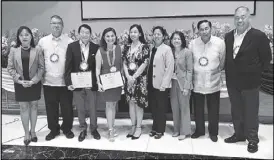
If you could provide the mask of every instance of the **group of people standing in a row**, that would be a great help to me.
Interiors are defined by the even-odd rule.
[[[124,89],[126,98],[129,105],[129,111],[132,127],[126,137],[137,140],[141,135],[141,127],[144,109],[149,106],[152,112],[153,125],[149,136],[159,139],[164,135],[166,124],[165,114],[168,106],[168,94],[170,90],[170,98],[173,115],[174,129],[172,136],[182,140],[190,134],[192,139],[205,135],[204,108],[206,98],[208,110],[208,126],[210,139],[215,143],[218,139],[218,128],[220,103],[221,71],[225,69],[228,92],[231,103],[231,110],[235,134],[224,141],[228,143],[249,140],[248,152],[256,152],[258,148],[258,124],[259,90],[261,73],[268,65],[271,59],[271,52],[268,39],[264,33],[251,27],[249,9],[245,7],[240,7],[235,10],[234,20],[236,29],[226,34],[225,40],[211,35],[211,22],[207,20],[199,21],[197,25],[200,36],[190,42],[188,48],[183,32],[175,31],[170,38],[170,46],[163,43],[167,34],[166,30],[160,26],[153,27],[153,37],[154,45],[151,49],[145,41],[144,34],[141,26],[136,24],[132,25],[129,30],[128,44],[124,46],[117,45],[117,36],[114,28],[107,28],[103,31],[100,46],[90,41],[92,31],[89,25],[83,24],[78,29],[80,40],[74,41],[62,33],[64,23],[61,17],[56,15],[52,16],[50,22],[52,34],[42,38],[36,47],[30,28],[22,25],[17,32],[17,48],[12,48],[9,55],[8,71],[15,81],[15,96],[20,105],[21,117],[25,133],[24,144],[28,145],[31,141],[36,142],[37,138],[35,131],[38,101],[41,96],[41,82],[43,86],[48,126],[50,133],[46,136],[46,140],[52,140],[62,131],[67,138],[73,138],[75,134],[71,131],[73,122],[73,110],[72,101],[76,106],[81,130],[78,140],[83,141],[87,135],[86,110],[88,110],[90,121],[90,133],[96,139],[102,138],[97,130],[96,100],[100,95],[106,105],[106,116],[109,130],[108,139],[113,142],[117,134],[114,128],[114,123],[117,103],[121,97],[122,87],[105,90],[100,80],[100,75],[120,71],[125,79]],[[79,89],[72,86],[71,73],[86,71],[92,72],[92,87]],[[189,101],[191,93],[193,97],[196,128],[195,132],[191,135],[191,125]],[[60,105],[63,122],[60,127],[59,122],[59,105]],[[32,125],[29,130],[29,121]]]

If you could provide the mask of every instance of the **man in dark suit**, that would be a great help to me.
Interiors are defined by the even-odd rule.
[[[96,93],[98,89],[95,70],[96,70],[95,55],[99,47],[99,46],[95,44],[90,41],[91,33],[91,29],[89,25],[83,24],[78,28],[78,32],[80,37],[80,40],[74,42],[68,45],[66,54],[65,73],[65,82],[69,90],[73,90],[73,94],[74,102],[76,106],[78,113],[78,117],[80,125],[81,132],[78,138],[80,142],[84,140],[87,134],[87,124],[85,120],[86,110],[90,111],[89,112],[90,124],[90,128],[91,134],[95,139],[99,140],[101,137],[97,130],[96,102]],[[72,84],[71,75],[74,72],[91,72],[92,84],[92,88],[74,88]]]
[[[250,22],[250,13],[248,8],[242,6],[235,9],[234,21],[236,29],[226,34],[225,38],[226,50],[226,54],[225,67],[227,87],[231,105],[231,111],[233,124],[235,133],[230,137],[225,139],[225,143],[236,143],[236,142],[248,140],[248,145],[247,150],[252,153],[257,152],[259,140],[258,135],[259,121],[258,123],[259,100],[259,91],[262,71],[267,68],[270,63],[271,57],[271,52],[267,36],[261,31],[251,27]]]

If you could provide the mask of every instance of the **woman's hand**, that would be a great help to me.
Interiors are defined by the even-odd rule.
[[[128,83],[130,86],[133,85],[135,80],[133,76],[128,76],[127,80],[128,78]]]
[[[104,92],[104,91],[103,87],[101,83],[98,83],[98,91],[100,92]]]
[[[183,89],[182,93],[185,97],[186,96],[189,94],[189,90],[187,89]]]
[[[19,85],[20,84],[25,88],[29,87],[29,83],[26,81],[22,80],[18,80]]]

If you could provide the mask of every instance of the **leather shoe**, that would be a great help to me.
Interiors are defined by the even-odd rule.
[[[78,138],[78,141],[81,142],[84,140],[87,134],[87,131],[85,130],[81,132]]]
[[[67,137],[66,138],[70,139],[74,138],[74,133],[71,131],[69,131],[63,134]]]
[[[234,134],[230,137],[225,139],[224,142],[227,143],[234,143],[242,141],[245,141],[244,137],[243,139],[241,139],[237,138],[235,134]]]
[[[155,139],[159,139],[165,134],[163,133],[156,133],[154,137]]]
[[[214,136],[210,135],[210,138],[213,142],[217,142],[218,141],[218,137],[216,136]]]
[[[130,134],[126,134],[128,135],[125,137],[130,138],[132,138],[134,136]]]
[[[197,132],[193,132],[195,133],[191,135],[191,138],[195,139],[200,137],[201,136],[202,136],[206,134],[201,134]]]
[[[51,131],[46,137],[45,139],[48,141],[53,139],[60,134],[60,131],[59,131],[55,133]]]
[[[257,143],[253,142],[249,142],[248,145],[247,150],[249,151],[247,152],[254,153],[258,151],[258,147]]]
[[[151,131],[149,134],[150,137],[154,137],[156,135],[156,131]]]
[[[93,130],[95,131],[91,132],[91,135],[95,138],[93,139],[99,140],[101,137],[97,130]]]

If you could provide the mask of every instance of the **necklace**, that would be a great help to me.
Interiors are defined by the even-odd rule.
[[[116,56],[115,58],[115,50],[116,46],[114,45],[112,49],[107,49],[107,50],[106,54],[107,52],[107,57],[108,63],[110,67],[110,72],[116,72],[117,69],[114,65]],[[109,55],[110,53],[108,52],[112,52],[113,56],[112,59],[112,63],[110,60],[110,56]]]

